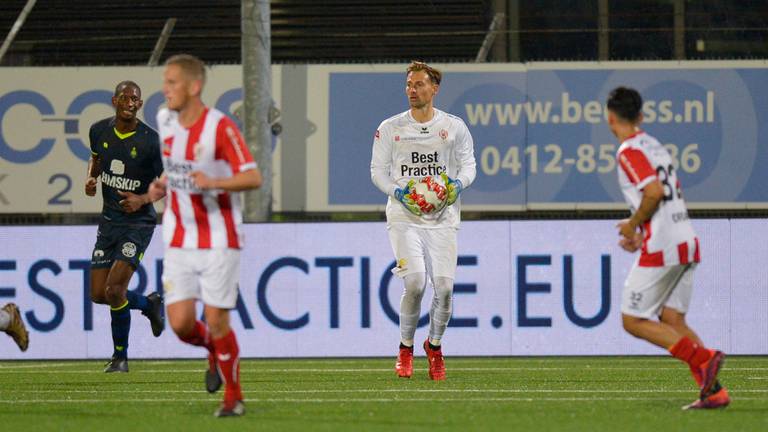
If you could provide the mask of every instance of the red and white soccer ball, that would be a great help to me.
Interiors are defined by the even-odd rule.
[[[419,207],[423,215],[429,215],[441,211],[445,206],[448,197],[448,193],[440,178],[428,176],[418,181],[413,187],[410,196]]]

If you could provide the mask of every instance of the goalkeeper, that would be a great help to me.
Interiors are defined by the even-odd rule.
[[[400,339],[399,353],[395,368],[398,376],[408,378],[412,376],[414,339],[427,280],[431,281],[434,293],[430,308],[429,335],[423,345],[429,362],[429,377],[434,380],[444,380],[446,375],[441,346],[441,341],[451,315],[453,287],[457,261],[457,232],[460,220],[459,195],[474,180],[476,173],[472,136],[462,119],[434,108],[433,101],[439,90],[442,73],[426,64],[414,61],[407,67],[405,88],[410,109],[382,122],[375,134],[372,153],[371,174],[373,183],[389,197],[386,208],[388,234],[397,264],[393,272],[404,279],[404,288],[400,305]],[[405,176],[414,172],[438,172],[446,187],[446,208],[435,214],[423,200],[414,199],[411,192],[418,179]]]

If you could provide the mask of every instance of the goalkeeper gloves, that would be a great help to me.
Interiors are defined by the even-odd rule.
[[[442,172],[441,176],[445,184],[448,193],[447,204],[449,206],[455,203],[463,189],[463,185],[459,179],[452,179]]]
[[[411,213],[417,216],[423,215],[419,206],[416,202],[411,196],[412,189],[415,184],[415,180],[410,180],[407,185],[403,188],[396,188],[394,194],[396,199]]]

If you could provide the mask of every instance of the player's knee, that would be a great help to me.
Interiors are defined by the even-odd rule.
[[[219,338],[225,336],[230,330],[229,324],[228,320],[223,320],[212,319],[207,322],[210,333],[213,338]]]
[[[621,322],[625,331],[635,337],[643,339],[641,329],[644,323],[649,320],[644,318],[640,318],[629,315],[621,315]]]
[[[685,319],[685,315],[672,309],[668,308],[664,308],[660,317],[660,321],[679,330],[687,328],[687,325]]]
[[[643,319],[636,317],[628,315],[622,315],[622,323],[624,330],[633,335],[637,335],[638,329]]]
[[[104,290],[94,290],[92,289],[90,293],[90,298],[93,303],[100,304],[108,304],[107,299]]]
[[[435,285],[435,290],[434,294],[437,301],[442,305],[450,306],[452,300],[453,288],[453,280],[449,278],[437,278]]]
[[[125,292],[127,287],[117,284],[108,284],[105,289],[105,293],[106,301],[113,307],[120,307],[125,303],[126,299]]]
[[[170,326],[174,332],[179,338],[183,338],[189,335],[193,330],[195,324],[195,320],[190,320],[174,319],[169,316],[169,322]]]
[[[425,290],[426,283],[425,274],[421,273],[414,273],[406,276],[404,280],[405,284],[405,290],[404,295],[415,299],[419,299],[422,297]]]

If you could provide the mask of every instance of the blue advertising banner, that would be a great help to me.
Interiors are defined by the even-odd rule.
[[[624,281],[637,255],[624,252],[618,247],[614,220],[588,221],[480,221],[463,223],[458,235],[458,255],[451,320],[444,339],[445,355],[602,355],[665,354],[663,350],[630,336],[621,326],[620,310]],[[384,222],[368,223],[245,224],[246,242],[241,254],[240,298],[231,316],[243,357],[322,357],[393,356],[397,353],[399,308],[404,282],[391,272],[395,263]],[[10,338],[0,333],[0,359],[73,358],[109,358],[112,351],[109,307],[91,303],[88,271],[97,226],[0,226],[0,274],[0,306],[10,301],[19,305],[30,334],[29,351],[21,353]],[[768,225],[760,219],[693,220],[701,242],[701,263],[695,268],[693,299],[685,319],[709,345],[732,354],[768,354],[768,276],[764,263],[768,261]],[[133,310],[130,344],[131,358],[201,358],[200,348],[181,343],[168,327],[159,339],[152,336],[147,319]],[[163,249],[159,228],[128,288],[144,295],[162,289]],[[428,309],[434,288],[428,287],[415,339],[422,341],[428,335]]]
[[[478,178],[462,199],[466,209],[573,208],[620,208],[624,206],[616,178],[616,151],[619,144],[607,127],[605,101],[611,89],[622,85],[636,88],[643,96],[643,129],[667,146],[675,163],[690,208],[768,207],[768,174],[759,168],[768,162],[768,136],[768,91],[763,84],[768,80],[768,68],[764,63],[734,64],[741,67],[725,67],[728,63],[658,63],[622,63],[603,65],[551,65],[509,66],[510,71],[487,71],[447,66],[435,106],[463,118],[473,135],[478,169]],[[367,72],[340,70],[328,73],[328,206],[382,206],[386,198],[370,183],[370,150],[374,131],[381,121],[407,109],[403,72]]]

